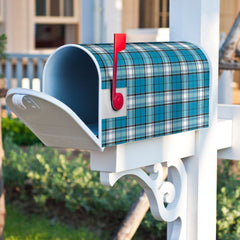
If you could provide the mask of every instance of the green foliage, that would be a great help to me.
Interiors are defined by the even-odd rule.
[[[66,155],[60,154],[55,149],[36,146],[31,147],[25,152],[16,146],[15,147],[8,136],[4,142],[4,147],[6,156],[3,162],[4,172],[4,179],[7,186],[15,187],[17,186],[21,191],[22,197],[26,198],[27,194],[24,190],[25,184],[31,182],[33,185],[32,195],[36,203],[40,206],[44,207],[48,200],[53,200],[57,203],[60,202],[64,202],[67,208],[72,211],[75,211],[83,207],[85,211],[100,215],[105,211],[111,211],[126,210],[126,204],[130,204],[134,199],[136,197],[137,191],[129,191],[129,185],[131,188],[140,189],[135,182],[122,181],[114,190],[109,191],[109,188],[102,186],[99,180],[99,176],[97,172],[89,171],[88,161],[83,160],[81,155],[78,156],[71,160],[67,160],[71,156],[71,151]],[[124,194],[124,198],[120,196]]]
[[[7,38],[5,34],[1,34],[0,37],[0,59],[5,59],[6,58],[6,54],[4,53],[5,51],[5,47],[7,42]]]
[[[40,141],[29,129],[25,124],[23,124],[21,120],[15,118],[15,119],[7,117],[6,118],[2,118],[2,130],[3,140],[6,136],[7,135],[11,135],[12,139],[15,144],[22,145],[32,145],[38,143],[40,143]]]
[[[45,147],[37,145],[32,146],[24,151],[12,142],[11,137],[5,136],[4,143],[5,157],[3,161],[5,187],[12,189],[18,189],[19,198],[28,201],[31,197],[38,206],[47,211],[49,202],[56,204],[64,204],[65,208],[70,212],[83,211],[88,215],[94,216],[98,219],[114,219],[119,222],[124,218],[140,191],[140,187],[135,181],[130,178],[126,178],[117,182],[113,188],[106,187],[101,184],[99,180],[99,172],[94,172],[89,170],[89,162],[83,159],[81,155],[75,156],[69,150],[65,155],[61,154],[55,149]],[[161,222],[157,223],[150,214],[145,217],[141,228],[153,231],[159,236],[161,234],[159,230],[164,229],[166,225]],[[29,190],[26,186],[30,184],[32,188],[29,196]]]
[[[134,181],[128,178],[122,179],[112,188],[102,186],[99,180],[99,174],[89,170],[89,162],[83,159],[81,155],[75,156],[70,150],[65,154],[60,154],[57,150],[39,145],[32,146],[23,151],[16,143],[20,145],[30,145],[39,141],[23,123],[17,119],[4,118],[2,122],[3,127],[5,158],[3,162],[5,184],[8,188],[17,189],[20,199],[25,200],[34,199],[35,203],[43,209],[47,210],[49,201],[55,204],[63,204],[68,211],[73,212],[83,210],[90,215],[95,216],[99,219],[122,219],[124,217],[140,191],[139,185]],[[224,240],[226,239],[231,240],[239,239],[240,231],[240,165],[238,172],[231,171],[231,161],[223,161],[218,170],[217,215],[217,240]],[[155,221],[149,211],[143,220],[141,227],[160,239],[165,239],[166,223]],[[26,185],[31,185],[31,191],[27,190]]]
[[[217,210],[217,240],[224,240],[226,239],[230,240],[234,240],[239,239],[240,233],[240,227],[239,229],[240,223],[240,176],[239,172],[235,173],[231,171],[231,161],[224,159],[222,167],[219,167],[218,172],[218,190],[217,197],[218,201]]]
[[[143,229],[147,229],[152,235],[156,237],[156,239],[167,239],[166,233],[167,223],[162,221],[156,221],[153,217],[150,211],[148,211],[141,224],[141,227],[143,227]]]
[[[2,59],[6,59],[5,48],[6,48],[7,38],[5,34],[1,34],[0,37],[0,60]],[[3,73],[1,71],[0,73],[0,77],[3,77]]]
[[[131,202],[136,194],[127,190],[129,183],[125,181],[121,183],[123,190],[119,190],[120,186],[114,191],[108,191],[109,188],[102,186],[99,181],[99,177],[97,172],[90,172],[88,166],[88,161],[83,160],[81,154],[72,160],[68,160],[71,154],[71,151],[66,155],[60,154],[55,149],[36,146],[30,147],[25,153],[15,145],[13,145],[10,138],[6,138],[4,142],[4,147],[6,156],[3,162],[5,183],[9,186],[15,187],[16,186],[21,189],[21,194],[25,195],[24,188],[25,183],[31,181],[34,187],[34,188],[32,193],[35,201],[41,206],[45,206],[47,200],[54,200],[57,202],[65,202],[67,208],[74,211],[82,207],[89,212],[94,212],[94,214],[100,214],[105,210],[109,210],[124,209],[126,201]],[[125,199],[120,199],[119,191],[125,191],[126,195],[127,195]],[[134,187],[136,183],[131,186]]]
[[[7,214],[5,226],[5,240],[40,240],[44,239],[51,240],[98,240],[101,238],[96,234],[84,227],[80,227],[76,229],[63,225],[57,222],[52,223],[45,218],[38,216],[28,216],[24,215],[20,210],[15,209],[15,207],[11,205],[7,205],[6,210],[7,208]],[[104,239],[109,239],[108,237]]]

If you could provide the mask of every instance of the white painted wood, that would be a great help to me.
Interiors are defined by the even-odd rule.
[[[94,22],[94,41],[95,43],[99,43],[101,42],[102,24],[101,22],[103,14],[102,12],[103,10],[103,2],[99,0],[94,0],[94,10],[93,8],[94,16],[93,14]]]
[[[80,26],[81,43],[87,44],[95,42],[94,41],[94,10],[93,12],[94,6],[94,1],[81,1],[81,12],[80,16],[81,16],[80,20],[81,28]]]
[[[226,33],[225,32],[221,32],[220,35],[220,39],[219,48],[220,50],[222,46],[225,41],[226,37]]]
[[[103,6],[101,22],[101,42],[106,42],[108,43],[113,42],[113,37],[114,33],[120,33],[122,29],[122,0],[106,0],[102,1],[103,2]]]
[[[97,77],[97,82],[95,82],[96,85],[98,81],[98,86],[97,91],[99,91],[98,98],[98,135],[101,142],[102,138],[102,131],[101,110],[101,104],[102,106],[101,100],[102,102],[101,95],[102,91],[98,90],[101,89],[101,77],[100,68],[96,59],[91,52],[82,46],[74,44],[68,44],[58,48],[58,49],[51,54],[46,63],[43,72],[43,92],[53,96],[55,91],[56,86],[60,87],[59,86],[58,78],[54,78],[51,74],[52,70],[57,71],[58,67],[59,69],[58,63],[58,59],[63,57],[65,51],[65,54],[66,52],[65,58],[70,56],[67,53],[67,49],[71,48],[76,50],[77,51],[83,51],[90,57],[93,62],[96,69],[93,68],[93,71],[97,71],[98,79]],[[71,96],[74,101],[78,101],[75,99],[79,96],[78,92],[74,97],[71,91]],[[74,86],[69,84],[68,89],[69,91],[70,87]],[[65,89],[63,94],[67,94],[66,93]],[[59,53],[63,50],[62,54]],[[79,60],[75,59],[75,62]],[[71,70],[67,70],[71,72],[73,71]],[[89,88],[87,91],[91,90]],[[48,80],[51,79],[51,81]],[[75,56],[76,57],[76,53]]]
[[[101,111],[100,111],[102,119],[113,118],[124,116],[127,116],[127,88],[117,88],[117,92],[122,94],[123,96],[124,101],[123,105],[121,109],[117,111],[114,110],[112,106],[111,97],[112,92],[111,89],[101,89]]]
[[[127,42],[147,42],[156,41],[160,42],[165,41],[169,41],[169,28],[142,28],[140,29],[127,29],[126,33],[127,35]]]
[[[27,125],[45,145],[54,147],[98,150],[98,151],[102,151],[101,142],[84,122],[66,105],[55,98],[43,93],[27,89],[17,88],[8,91],[6,99],[6,102],[10,109]]]
[[[234,160],[240,160],[240,106],[236,105],[218,105],[218,117],[222,119],[231,119],[232,121],[232,147],[224,149],[218,151],[218,158]]]
[[[232,143],[233,129],[233,123],[232,119],[230,120],[218,119],[217,126],[217,150],[227,149],[228,148],[232,147]],[[219,151],[218,153],[218,159],[219,157]],[[218,108],[218,113],[219,111],[219,106]],[[239,144],[240,146],[240,141]],[[239,120],[240,122],[240,119]]]
[[[219,77],[218,94],[218,103],[221,104],[232,104],[232,97],[233,99],[232,91],[233,75],[233,71],[229,70],[224,70],[221,74],[220,79]]]
[[[176,225],[172,225],[171,233],[169,239],[175,240],[176,239],[182,240],[186,240],[186,223],[187,203],[186,199],[187,191],[187,176],[186,171],[184,165],[180,159],[173,159],[170,161],[168,161],[161,164],[156,164],[145,168],[145,172],[141,168],[115,173],[101,172],[100,175],[101,183],[108,186],[113,186],[117,180],[126,175],[131,176],[140,184],[147,194],[150,205],[151,212],[155,219],[159,220],[163,220],[169,222],[175,221]],[[169,170],[168,181],[163,181],[164,175],[163,171],[163,167],[168,167]]]
[[[108,172],[120,172],[137,168],[151,165],[162,162],[170,161],[174,159],[185,158],[191,156],[195,154],[195,134],[194,130],[189,132],[186,132],[145,140],[124,144],[119,145],[112,147],[105,148],[104,153],[103,151],[100,155],[99,152],[91,151],[90,158],[91,166],[91,170],[101,171]]]
[[[201,46],[208,55],[212,65],[210,88],[210,128],[199,130],[196,134],[196,152],[195,156],[185,159],[184,163],[187,171],[188,181],[187,236],[187,240],[211,240],[216,238],[216,188],[217,156],[217,143],[216,139],[217,115],[218,65],[219,19],[219,0],[170,0],[170,40],[180,40],[189,41]]]

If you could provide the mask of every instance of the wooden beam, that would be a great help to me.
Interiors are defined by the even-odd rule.
[[[220,62],[219,65],[219,69],[224,70],[240,70],[240,62]]]
[[[235,58],[240,58],[240,35],[239,37],[239,41],[237,43],[235,53]]]
[[[142,221],[150,207],[149,203],[148,198],[144,190],[142,190],[126,216],[116,234],[113,239],[116,240],[131,240],[139,227]],[[168,169],[167,168],[163,168],[163,179],[164,181],[167,177],[168,173]]]
[[[146,194],[143,189],[138,197],[136,201],[132,206],[116,235],[115,235],[113,239],[116,240],[131,240],[142,221],[145,215],[149,209],[149,202]]]

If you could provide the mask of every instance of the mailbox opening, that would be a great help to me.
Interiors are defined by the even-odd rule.
[[[100,75],[98,66],[95,64],[95,60],[91,53],[78,45],[68,45],[60,48],[50,56],[45,66],[43,76],[43,92],[61,101],[74,111],[78,116],[91,130],[98,137],[99,129],[98,125],[99,113],[99,85]]]

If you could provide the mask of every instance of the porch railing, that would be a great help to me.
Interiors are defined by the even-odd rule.
[[[23,87],[32,89],[40,91],[42,90],[42,74],[44,65],[49,55],[37,54],[25,54],[11,53],[7,53],[7,59],[1,61],[0,68],[1,77],[0,88],[2,88]]]
[[[43,54],[30,54],[12,53],[8,53],[6,59],[0,61],[0,88],[5,88],[9,89],[15,87],[20,87],[27,88],[39,91],[42,91],[42,76],[44,65],[49,55]],[[7,110],[6,114],[10,114],[10,110],[6,107],[5,98],[0,98],[1,108]]]

